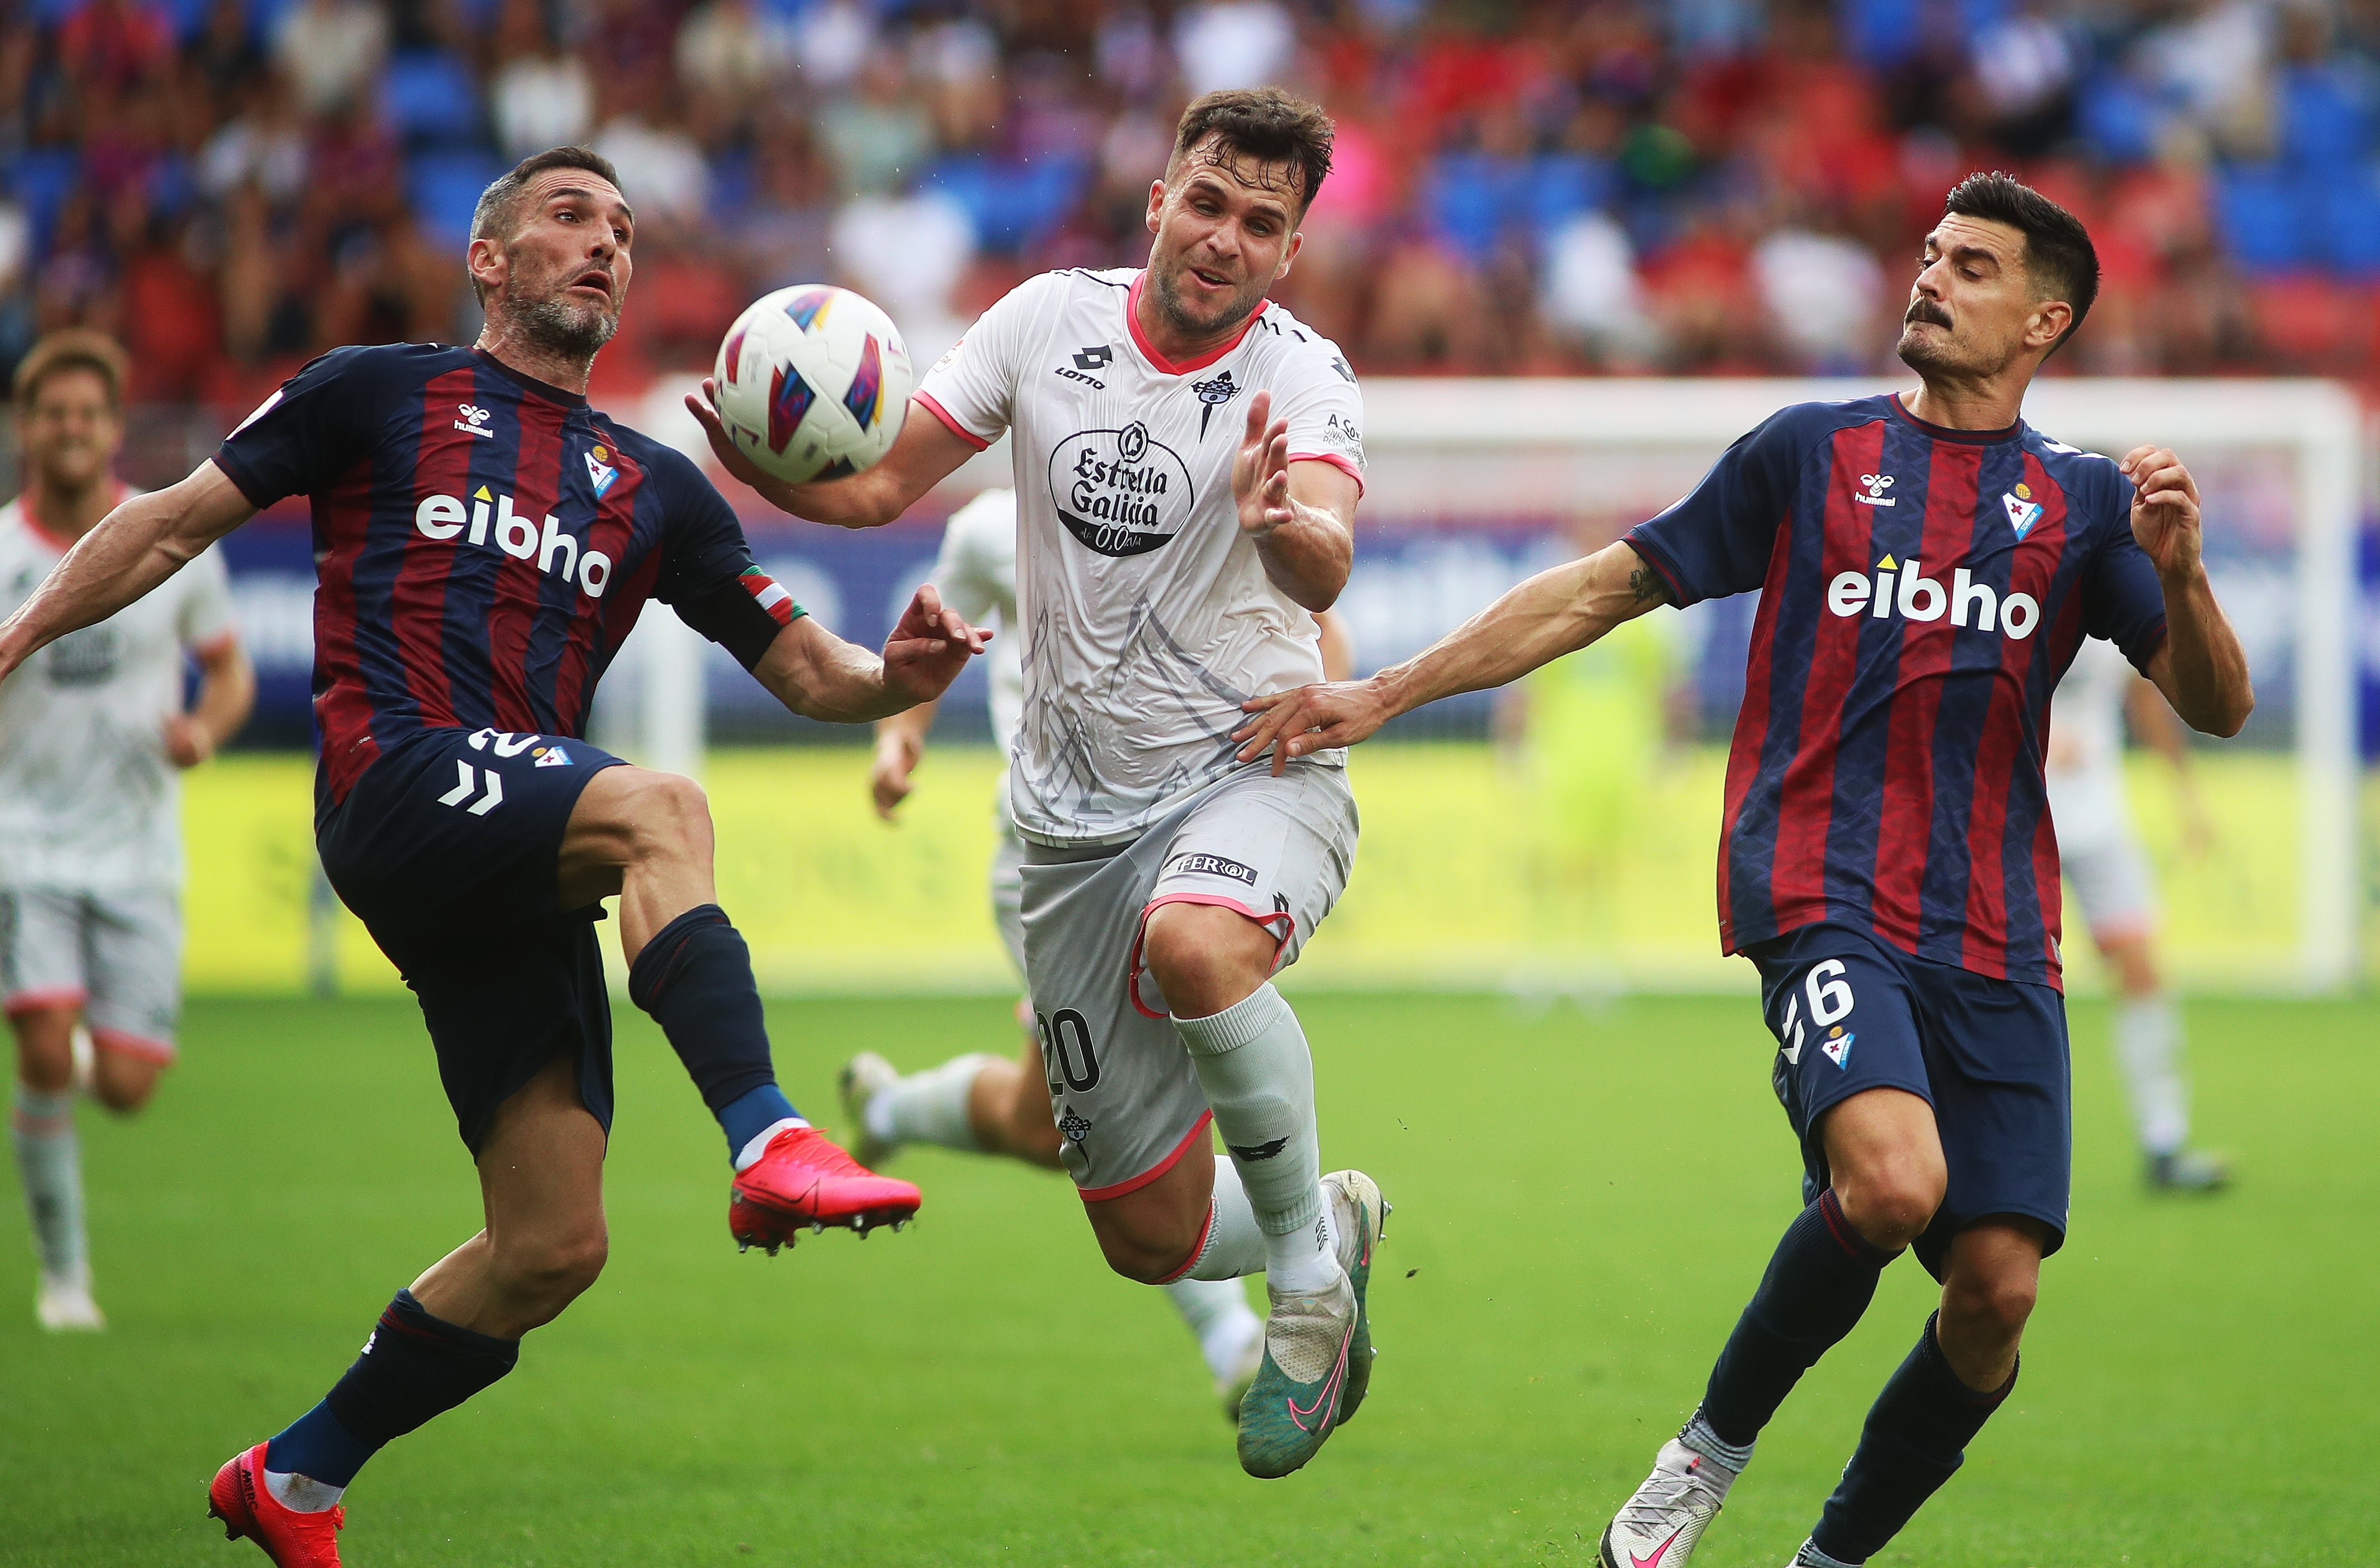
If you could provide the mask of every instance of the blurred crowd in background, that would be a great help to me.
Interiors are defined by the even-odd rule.
[[[857,286],[895,313],[923,364],[1017,279],[1054,265],[1135,265],[1147,254],[1142,209],[1186,99],[1217,87],[1277,81],[1321,100],[1338,119],[1337,167],[1305,223],[1305,249],[1278,295],[1371,373],[1854,373],[1887,366],[1918,242],[1954,180],[1973,167],[2008,166],[2076,209],[2094,227],[2107,279],[2099,307],[2057,369],[2104,373],[2363,372],[2375,361],[2372,302],[2380,285],[2380,0],[7,0],[0,48],[0,363],[50,327],[83,322],[119,333],[134,354],[137,399],[244,409],[304,358],[343,342],[468,339],[479,323],[459,261],[479,189],[520,155],[582,140],[614,161],[639,217],[637,276],[623,333],[599,364],[598,397],[710,363],[724,322],[760,291],[820,278]]]

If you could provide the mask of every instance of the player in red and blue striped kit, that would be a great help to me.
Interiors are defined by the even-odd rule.
[[[478,345],[343,348],[306,367],[180,486],[126,503],[91,532],[0,633],[0,675],[57,635],[112,615],[261,508],[296,493],[310,497],[318,573],[314,693],[322,740],[315,826],[325,871],[417,994],[462,1138],[480,1167],[487,1226],[395,1297],[354,1364],[313,1411],[222,1467],[209,1509],[286,1568],[335,1568],[341,1492],[373,1452],[507,1374],[523,1333],[552,1320],[597,1277],[606,1248],[600,1179],[613,1105],[609,1005],[593,923],[614,893],[631,998],[658,1019],[723,1129],[735,1167],[729,1225],[737,1241],[777,1248],[804,1225],[867,1228],[916,1212],[917,1188],[868,1172],[801,1119],[777,1086],[747,946],[714,900],[711,827],[700,790],[688,780],[632,767],[580,741],[597,682],[650,599],[727,649],[791,709],[819,718],[866,722],[941,694],[984,640],[921,588],[878,658],[826,633],[756,567],[734,513],[689,460],[590,409],[584,394],[593,356],[615,328],[630,277],[634,220],[609,163],[579,148],[529,158],[482,194],[468,262],[488,321]]]
[[[1787,1229],[1688,1423],[1601,1538],[1606,1568],[1683,1568],[1785,1394],[1867,1309],[1884,1266],[1910,1248],[1943,1285],[1939,1309],[1871,1410],[1854,1454],[1794,1563],[1818,1568],[1864,1564],[1960,1466],[1966,1446],[2010,1391],[2042,1259],[2065,1238],[2070,1146],[2067,1041],[2060,984],[2058,850],[2042,778],[2052,691],[2086,634],[2112,640],[2196,729],[2233,735],[2253,704],[2243,654],[2215,600],[2200,559],[2197,488],[2171,452],[2142,447],[2117,463],[2048,440],[2017,416],[2030,378],[2081,321],[2097,290],[2097,259],[2081,223],[2006,175],[1977,175],[1955,188],[1921,259],[1899,352],[1922,381],[1916,393],[1788,407],[1737,442],[1689,496],[1604,551],[1531,579],[1418,657],[1366,681],[1256,699],[1242,754],[1285,757],[1356,742],[1423,701],[1506,682],[1654,607],[1758,589],[1762,597],[1727,776],[1718,899],[1723,947],[1755,962],[1777,1051],[1773,1081],[1803,1152],[1803,1211]]]

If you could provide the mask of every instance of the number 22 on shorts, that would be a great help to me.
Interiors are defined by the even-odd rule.
[[[1840,959],[1825,959],[1812,966],[1798,991],[1788,993],[1788,1005],[1779,1030],[1787,1062],[1797,1067],[1806,1040],[1806,1025],[1801,1011],[1804,994],[1810,1005],[1807,1021],[1829,1031],[1820,1042],[1821,1052],[1840,1068],[1847,1070],[1848,1055],[1855,1036],[1839,1026],[1855,1007],[1855,997],[1846,977],[1847,968]]]

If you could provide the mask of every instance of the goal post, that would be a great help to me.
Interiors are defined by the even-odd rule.
[[[2143,442],[2173,447],[2203,479],[2210,568],[2249,645],[2262,708],[2248,742],[2287,756],[2293,776],[2278,806],[2292,818],[2295,937],[2282,969],[2209,957],[2227,987],[2331,992],[2354,983],[2360,960],[2355,657],[2356,543],[2365,472],[2364,418],[2353,394],[2335,382],[2301,380],[2251,380],[2044,379],[2030,390],[2025,419],[2053,440],[2117,456]],[[1782,380],[1374,380],[1365,382],[1368,518],[1391,529],[1398,520],[1564,519],[1589,511],[1620,518],[1646,516],[1676,498],[1735,439],[1789,403],[1864,396],[1902,385],[1897,381]],[[2219,933],[2221,922],[2197,921],[2195,930]]]

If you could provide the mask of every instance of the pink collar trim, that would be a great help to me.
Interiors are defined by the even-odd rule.
[[[36,513],[30,492],[20,500],[18,513],[29,531],[45,545],[62,554],[71,550],[79,540],[57,533],[45,525]],[[110,510],[121,505],[130,493],[130,488],[116,480]]]
[[[1263,300],[1230,341],[1199,358],[1185,362],[1172,362],[1156,350],[1142,332],[1137,320],[1137,308],[1146,276],[1145,269],[1136,273],[1128,292],[1126,314],[1128,332],[1135,347],[1150,365],[1161,373],[1177,376],[1190,373],[1210,367],[1237,348],[1269,306],[1269,299]]]

